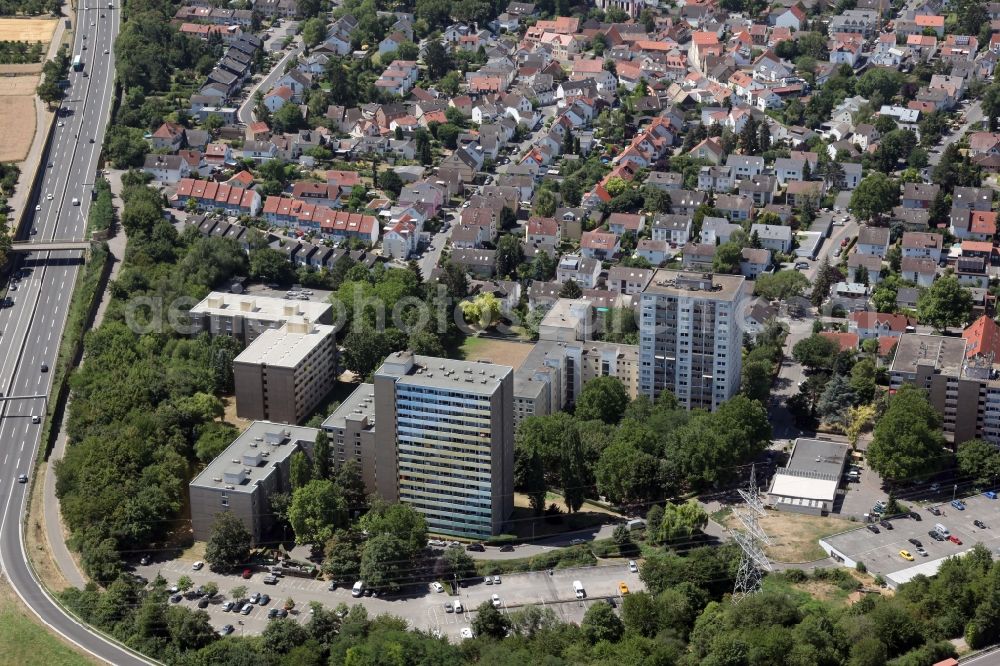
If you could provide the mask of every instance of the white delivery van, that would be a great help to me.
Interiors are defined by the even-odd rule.
[[[364,588],[364,583],[359,580],[353,585],[352,592],[352,597],[359,597],[363,594]]]
[[[460,600],[456,599],[453,603],[453,608],[455,613],[461,613],[463,612],[463,608],[462,604]]]
[[[586,596],[586,592],[580,580],[573,581],[573,586],[575,591],[575,595],[577,599],[582,599]]]

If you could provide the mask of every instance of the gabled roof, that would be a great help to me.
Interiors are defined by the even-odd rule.
[[[979,355],[992,355],[994,362],[1000,362],[1000,326],[990,317],[983,315],[963,331],[963,338],[967,341],[966,356],[971,357]]]

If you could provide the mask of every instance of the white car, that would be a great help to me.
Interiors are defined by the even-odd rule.
[[[492,594],[491,599],[492,603],[495,608],[499,608],[501,605],[501,600],[498,594]]]
[[[431,587],[434,591],[435,592],[440,593],[444,592],[444,587],[438,582],[432,582]]]
[[[474,636],[471,628],[467,627],[463,627],[460,632],[461,638],[466,639],[472,639]]]
[[[36,212],[41,211],[41,205],[37,205],[36,204],[35,209]]]
[[[64,127],[64,123],[63,121],[59,121],[57,124],[58,127]]]
[[[204,562],[202,561],[197,561],[192,564],[192,569],[196,571],[201,570],[204,566]]]
[[[51,201],[52,199],[53,201],[54,195],[51,193],[47,193],[46,195],[46,199]]]
[[[637,573],[638,572],[638,568],[636,563],[634,560],[630,560],[629,559],[628,564],[629,571],[633,573]]]

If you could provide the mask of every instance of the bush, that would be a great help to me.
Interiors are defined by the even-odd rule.
[[[491,536],[486,540],[486,544],[490,545],[500,546],[517,543],[518,539],[515,535],[505,534]]]
[[[476,565],[479,574],[484,575],[533,571],[541,571],[549,569],[581,567],[596,565],[596,558],[589,548],[581,545],[546,552],[532,557],[507,560],[483,561],[478,561]]]
[[[867,573],[867,568],[866,566],[863,562],[859,561],[856,564],[856,571],[863,574]]]
[[[797,569],[789,569],[783,573],[785,579],[792,583],[802,583],[808,580],[808,575],[804,571]]]

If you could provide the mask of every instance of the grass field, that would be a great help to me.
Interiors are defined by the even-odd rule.
[[[765,548],[768,557],[779,562],[806,562],[825,558],[826,554],[818,544],[819,539],[848,529],[852,525],[841,519],[792,513],[770,511],[758,521],[761,527],[771,539],[772,545]],[[730,529],[740,529],[740,524],[734,515],[719,512],[717,520]]]
[[[22,604],[20,600],[6,582],[0,582],[0,664],[43,664],[47,666],[85,666],[99,662],[82,655],[43,628]]]
[[[497,364],[518,368],[534,347],[530,344],[514,341],[480,337],[467,337],[461,348],[462,355],[465,360],[476,361],[486,361]]]
[[[0,40],[11,41],[41,42],[48,44],[51,40],[59,19],[39,18],[16,18],[6,17],[0,19]]]

